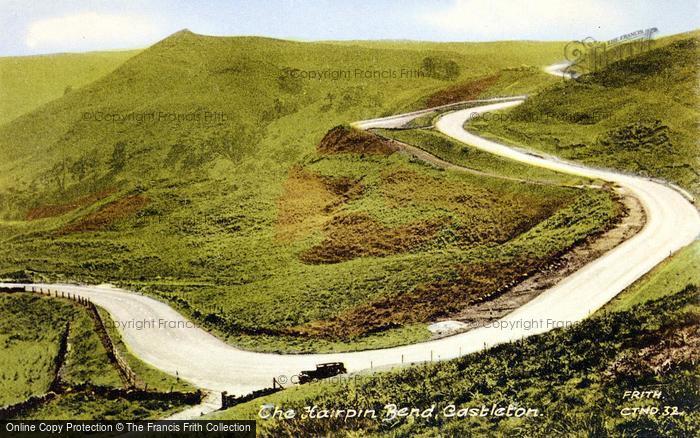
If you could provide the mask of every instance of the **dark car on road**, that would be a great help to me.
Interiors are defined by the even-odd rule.
[[[317,380],[326,378],[341,374],[347,373],[345,366],[342,362],[333,362],[329,363],[317,364],[315,370],[311,370],[301,371],[299,374],[299,383],[302,384]]]

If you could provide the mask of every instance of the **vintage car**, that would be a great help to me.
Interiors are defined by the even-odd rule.
[[[301,385],[315,380],[322,379],[345,373],[347,372],[343,362],[333,362],[329,363],[317,364],[315,370],[300,371],[298,380]]]

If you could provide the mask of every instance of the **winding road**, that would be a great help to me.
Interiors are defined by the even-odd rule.
[[[671,254],[692,242],[700,232],[700,216],[694,206],[678,191],[664,184],[643,178],[566,162],[553,157],[535,156],[471,134],[463,130],[463,124],[472,114],[505,109],[523,103],[523,98],[498,102],[448,113],[437,121],[436,128],[448,136],[482,150],[528,164],[574,175],[605,180],[625,187],[640,200],[645,210],[647,223],[639,233],[584,267],[500,320],[498,324],[427,342],[399,347],[349,353],[288,355],[250,352],[230,346],[207,332],[196,327],[167,304],[146,296],[108,286],[42,285],[4,284],[0,286],[33,286],[65,291],[87,297],[107,310],[118,324],[123,339],[133,353],[144,361],[168,373],[178,375],[201,388],[238,394],[270,386],[274,377],[295,375],[301,370],[314,368],[317,363],[343,361],[349,372],[413,362],[450,359],[492,346],[550,330],[559,324],[575,322],[584,319]],[[122,325],[131,321],[150,321],[155,326],[139,329]],[[358,127],[382,126],[382,118],[355,123]],[[537,327],[524,327],[522,322],[542,321]],[[161,321],[181,327],[158,327]],[[383,121],[394,122],[397,116]]]

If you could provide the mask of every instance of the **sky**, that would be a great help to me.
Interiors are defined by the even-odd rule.
[[[0,0],[0,29],[4,30],[0,43],[0,56],[125,49],[146,47],[184,28],[200,34],[225,36],[254,35],[300,40],[399,39],[442,41],[551,40],[567,41],[591,37],[597,40],[605,40],[638,30],[654,27],[659,29],[658,35],[668,35],[695,29],[700,21],[700,2],[695,0],[375,0],[106,0]]]

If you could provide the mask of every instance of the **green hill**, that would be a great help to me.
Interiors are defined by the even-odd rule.
[[[137,54],[111,73],[0,127],[0,215],[0,239],[3,243],[0,277],[23,271],[36,278],[116,282],[168,300],[189,316],[238,344],[257,349],[301,351],[364,348],[417,341],[428,337],[425,322],[454,312],[497,291],[502,285],[532,274],[588,235],[609,227],[621,210],[608,192],[521,183],[496,177],[439,171],[382,147],[376,137],[345,128],[330,129],[348,122],[423,106],[427,100],[485,95],[529,75],[524,63],[557,61],[560,49],[554,43],[454,44],[423,43],[418,51],[409,43],[370,45],[295,42],[253,37],[206,37],[182,31]]]
[[[552,86],[511,111],[504,117],[477,121],[469,126],[475,131],[527,147],[532,147],[563,157],[601,166],[617,168],[643,175],[662,178],[678,184],[697,196],[700,192],[700,156],[697,142],[698,98],[697,90],[699,41],[696,31],[682,39],[677,36],[661,41],[658,48],[629,59],[614,63],[604,70]]]
[[[62,54],[16,57],[0,57],[0,124],[5,123],[46,103],[73,91],[107,74],[128,59],[135,55],[139,51],[115,51],[111,52],[69,53]]]

